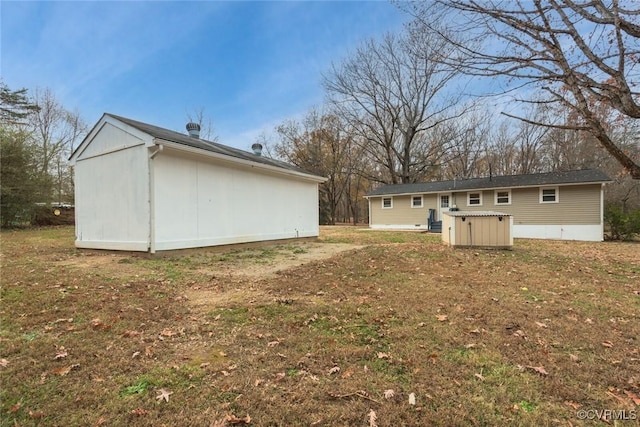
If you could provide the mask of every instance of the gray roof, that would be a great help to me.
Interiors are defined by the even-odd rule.
[[[521,175],[498,176],[461,180],[454,180],[419,183],[384,185],[369,192],[365,196],[397,195],[402,194],[416,194],[486,189],[521,187],[528,187],[548,185],[597,183],[609,182],[612,180],[600,170],[588,169],[584,170],[567,171]]]
[[[259,163],[308,175],[317,176],[316,174],[310,172],[287,163],[231,147],[222,144],[192,137],[188,135],[145,123],[108,113],[104,114],[116,119],[156,138],[215,153],[243,160]]]

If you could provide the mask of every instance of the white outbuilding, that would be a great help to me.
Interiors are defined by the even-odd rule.
[[[71,157],[75,178],[76,247],[84,248],[149,252],[281,239],[317,237],[319,233],[318,186],[326,179],[286,163],[262,156],[260,144],[254,144],[252,153],[200,139],[198,124],[187,124],[188,135],[111,114],[104,114]]]

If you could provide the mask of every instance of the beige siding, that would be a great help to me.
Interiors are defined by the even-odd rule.
[[[505,247],[510,247],[510,224],[509,217],[486,216],[472,217],[466,217],[463,222],[463,217],[451,217],[448,215],[444,215],[445,219],[449,219],[446,229],[444,220],[443,222],[443,240],[448,243],[455,246]],[[445,238],[445,235],[452,225],[453,235]]]
[[[393,200],[392,205],[393,207],[389,209],[382,209],[382,197],[371,197],[370,200],[371,211],[370,212],[372,225],[394,225],[417,226],[426,227],[429,209],[436,209],[436,194],[423,195],[423,207],[417,208],[411,206],[412,196],[407,195],[399,196],[391,196]]]
[[[482,206],[467,206],[467,191],[454,193],[454,202],[460,210],[475,211],[480,210],[484,211],[488,210],[502,212],[514,215],[514,225],[523,224],[539,225],[552,224],[574,224],[579,225],[600,224],[600,196],[601,184],[595,184],[586,185],[558,186],[559,203],[540,203],[539,188],[511,189],[511,205],[495,205],[495,199],[494,190],[484,190],[482,198]]]

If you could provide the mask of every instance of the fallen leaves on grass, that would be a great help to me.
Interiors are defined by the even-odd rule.
[[[158,390],[158,394],[159,393],[156,397],[156,400],[162,402],[162,400],[169,402],[169,397],[174,393],[163,388],[162,388]]]
[[[64,358],[68,356],[68,355],[67,351],[61,351],[57,352],[53,359],[56,360]]]
[[[386,390],[383,393],[384,398],[388,400],[389,399],[393,398],[395,395],[395,394],[394,390],[390,389]]]
[[[576,402],[570,401],[565,401],[564,403],[569,406],[573,408],[575,410],[579,409],[582,405]]]
[[[247,413],[246,417],[240,418],[230,414],[225,417],[225,422],[229,424],[250,424],[251,422],[251,418]]]
[[[548,374],[548,373],[543,366],[526,366],[527,369],[530,369],[543,376],[547,376]]]
[[[98,318],[95,318],[91,320],[91,325],[94,330],[109,330],[112,326],[105,324],[102,320]]]
[[[368,423],[369,427],[378,427],[377,420],[377,416],[374,410],[370,409],[370,410],[367,417],[368,419]]]
[[[341,371],[340,367],[336,366],[333,366],[328,372],[329,375],[335,374]]]
[[[536,320],[535,324],[539,327],[543,328],[547,328],[549,326],[544,323],[538,322]]]
[[[44,417],[44,412],[41,410],[37,410],[39,411],[29,411],[29,417],[33,419],[40,419]]]
[[[50,372],[55,375],[62,376],[66,376],[70,371],[74,369],[78,369],[80,366],[79,364],[75,364],[69,366],[57,368],[52,369]]]
[[[448,316],[446,315],[436,315],[437,320],[441,322],[443,322],[447,320],[448,320]]]
[[[3,368],[8,366],[9,362],[7,359],[2,358],[1,360],[0,358],[0,367],[4,367]]]
[[[607,348],[611,348],[613,347],[613,343],[610,341],[605,341],[601,343],[602,345],[603,346]]]
[[[525,334],[522,330],[516,330],[513,334],[513,336],[522,338],[526,340],[527,338]]]
[[[137,408],[130,411],[130,414],[137,416],[143,416],[148,414],[149,412],[149,411],[142,408]]]
[[[627,404],[627,403],[626,399],[612,392],[613,391],[620,391],[619,389],[615,389],[612,387],[610,387],[610,390],[606,392],[607,395],[612,397],[619,401],[619,402],[623,404]]]
[[[639,395],[629,391],[625,390],[624,389],[624,393],[636,404],[634,405],[640,405],[640,397]]]
[[[7,411],[9,414],[17,412],[22,406],[22,403],[20,402],[18,402],[10,407]]]
[[[416,403],[416,398],[415,393],[410,393],[408,397],[408,401],[410,405],[415,405]]]

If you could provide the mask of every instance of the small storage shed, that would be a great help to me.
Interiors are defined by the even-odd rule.
[[[513,243],[513,217],[509,214],[491,211],[450,211],[443,214],[442,229],[442,240],[450,246],[457,247],[482,247],[502,249],[508,249],[512,247]]]

